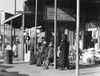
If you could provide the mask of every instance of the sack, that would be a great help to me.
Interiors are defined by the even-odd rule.
[[[36,64],[37,66],[41,66],[42,64],[40,56],[37,60]]]

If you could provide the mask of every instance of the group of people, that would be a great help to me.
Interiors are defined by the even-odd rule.
[[[48,67],[51,61],[52,64],[53,62],[53,51],[54,53],[53,48],[53,43],[51,42],[50,41],[47,46],[47,42],[44,40],[41,44],[40,42],[37,44],[36,51],[34,51],[34,39],[31,39],[30,42],[30,50],[31,52],[30,59],[29,63],[30,65],[35,64],[38,66],[44,66],[47,70],[48,68]]]
[[[33,37],[30,41],[30,50],[31,52],[29,64],[31,65],[36,64],[38,66],[44,66],[45,69],[48,69],[50,64],[53,64],[54,60],[54,53],[53,42],[51,42],[47,43],[44,39],[44,41],[40,43],[40,42],[37,44],[36,51],[34,51],[34,41]],[[69,68],[69,62],[68,58],[69,52],[69,43],[67,39],[67,35],[63,35],[62,38],[61,43],[59,47],[60,52],[59,53],[59,57],[57,57],[57,64],[58,68],[62,70],[66,68],[66,67]]]

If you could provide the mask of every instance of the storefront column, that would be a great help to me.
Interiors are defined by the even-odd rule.
[[[1,10],[0,12],[0,36],[1,34]]]
[[[98,28],[98,49],[100,49],[100,25]]]
[[[54,68],[57,69],[57,43],[56,45],[57,37],[56,39],[57,31],[57,0],[55,0],[54,5]]]
[[[80,0],[77,0],[77,15],[76,19],[77,17],[76,26],[76,76],[80,75],[79,74],[79,30],[80,18],[80,10],[79,12],[80,8]]]
[[[3,26],[3,54],[5,51],[5,23]]]
[[[15,15],[16,15],[16,0],[13,2],[15,2],[14,5],[15,3],[15,7],[14,11]]]
[[[16,40],[15,41],[16,38],[16,29],[14,28],[13,27],[14,31],[13,29],[14,35],[13,40],[14,38],[14,45]],[[16,15],[16,0],[15,1],[14,5],[15,4],[14,14]]]
[[[13,44],[12,41],[13,43],[12,38],[12,28],[13,30],[12,25],[12,19],[11,22],[11,36],[10,43],[11,49],[12,51]]]
[[[98,8],[98,49],[100,49],[100,10]]]
[[[24,61],[24,31],[25,19],[25,13],[24,8],[25,10],[25,5],[24,0],[23,1],[23,8],[22,21],[22,40],[21,38],[22,42],[22,48],[21,52],[22,50],[21,55],[21,60]]]
[[[39,0],[34,0],[36,1],[35,6],[35,37],[34,50],[34,54],[36,52],[36,48],[37,40],[37,7],[38,3],[37,5],[38,1]]]

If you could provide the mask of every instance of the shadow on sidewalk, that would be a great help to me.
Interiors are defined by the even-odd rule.
[[[15,66],[10,66],[4,65],[0,65],[0,68],[5,69],[11,68]]]
[[[79,64],[79,69],[89,68],[100,67],[100,64],[95,64],[97,65],[93,64]],[[72,70],[76,68],[76,64],[74,63],[70,63],[69,71],[70,70]]]
[[[89,64],[83,65],[85,64],[80,64],[80,69],[87,68],[89,68],[100,67],[100,64],[94,65],[96,64]]]
[[[17,72],[0,72],[0,76],[30,76],[26,74],[21,74]]]
[[[85,75],[97,73],[100,73],[100,71],[96,71],[98,72],[94,72],[84,73],[78,75]]]

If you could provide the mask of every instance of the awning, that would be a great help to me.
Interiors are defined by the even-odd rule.
[[[12,24],[13,28],[20,28],[22,25],[22,13],[20,13],[18,14],[13,16],[7,19],[2,23],[5,24],[9,24],[10,26],[11,22],[10,22],[12,19]],[[25,17],[25,28],[29,28],[34,27],[35,23],[35,14],[27,14],[26,12]],[[39,16],[38,19],[39,19],[37,25],[38,26],[39,26],[42,25],[40,26],[44,25],[44,23],[42,19],[43,18]]]
[[[12,20],[17,18],[18,17],[22,15],[22,13],[18,14],[7,19],[2,23],[5,24]]]

